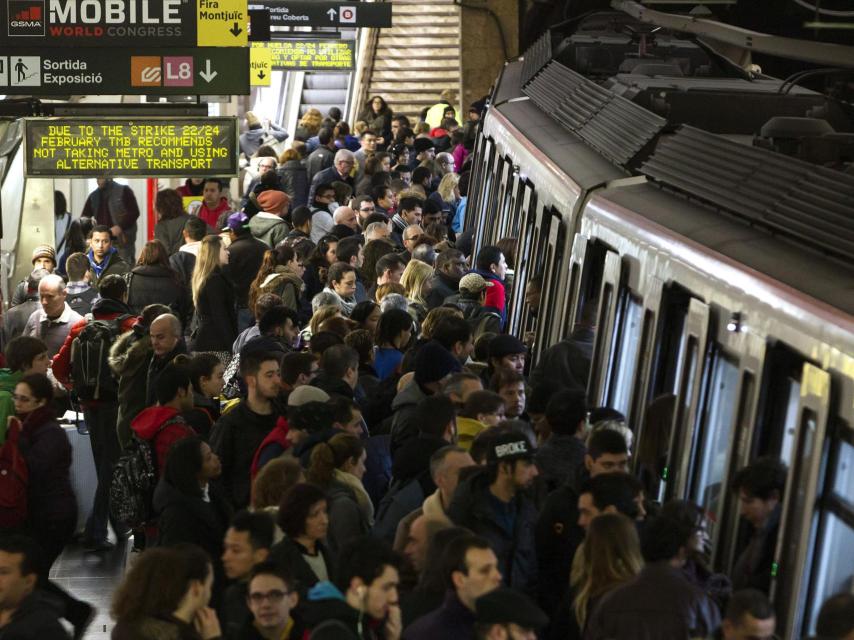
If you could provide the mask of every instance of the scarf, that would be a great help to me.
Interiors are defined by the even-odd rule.
[[[87,255],[91,267],[95,273],[97,278],[100,278],[103,272],[109,265],[111,257],[118,251],[115,247],[111,247],[100,264],[96,263],[92,248],[88,251]]]
[[[341,308],[343,314],[347,317],[349,317],[357,303],[354,297],[348,301],[341,296],[331,287],[328,286],[323,289],[324,292],[328,292],[336,296],[338,304]]]
[[[336,481],[350,489],[353,492],[359,507],[371,527],[374,523],[374,509],[371,501],[361,481],[353,475],[336,468],[333,472],[333,481]]]

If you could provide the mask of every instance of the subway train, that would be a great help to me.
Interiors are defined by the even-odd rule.
[[[829,595],[854,589],[854,269],[854,191],[852,110],[791,78],[786,82],[736,67],[695,37],[644,24],[621,12],[585,16],[572,32],[553,29],[515,61],[507,63],[495,85],[475,143],[465,225],[474,231],[475,249],[507,237],[517,238],[515,273],[508,304],[508,330],[518,335],[534,330],[533,359],[588,318],[596,327],[588,391],[590,406],[607,405],[624,413],[634,432],[633,465],[652,464],[657,472],[649,490],[656,499],[683,498],[700,503],[709,516],[711,568],[728,573],[749,534],[730,486],[734,472],[761,456],[779,457],[789,468],[770,588],[782,638],[800,638],[813,633],[819,606]],[[542,279],[541,300],[536,314],[525,305],[525,284],[534,277]]]

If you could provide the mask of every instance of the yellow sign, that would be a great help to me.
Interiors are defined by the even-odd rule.
[[[271,83],[270,78],[272,71],[272,65],[273,53],[271,49],[266,48],[252,47],[250,50],[250,86],[270,86]]]
[[[289,70],[345,71],[354,69],[355,53],[355,43],[351,40],[328,40],[306,39],[298,40],[259,42],[252,42],[252,49],[266,49],[272,52],[272,69]]]
[[[197,27],[197,46],[226,47],[245,47],[248,43],[247,32],[248,22],[248,15],[247,0],[198,0]]]

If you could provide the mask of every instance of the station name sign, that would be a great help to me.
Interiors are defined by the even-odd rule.
[[[369,27],[380,28],[392,26],[392,4],[387,2],[339,2],[328,0],[267,0],[259,4],[252,0],[249,6],[267,9],[269,13],[271,26],[312,26],[344,28],[352,28]]]
[[[88,46],[138,47],[181,46],[246,46],[246,31],[248,16],[246,0],[3,0],[0,4],[0,44],[23,46],[67,47]]]
[[[100,118],[28,118],[24,120],[25,160],[25,177],[79,178],[103,176],[186,177],[236,176],[238,172],[238,125],[235,117],[196,118],[180,117],[161,117],[142,119]]]
[[[355,43],[351,40],[336,40],[300,39],[292,40],[261,42],[253,42],[251,47],[266,48],[272,52],[272,68],[282,70],[337,71],[348,71],[354,69],[355,57]]]

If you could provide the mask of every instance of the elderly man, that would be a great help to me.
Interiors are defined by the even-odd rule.
[[[67,294],[64,280],[56,274],[51,274],[43,277],[38,286],[39,300],[41,307],[31,314],[24,328],[23,335],[37,337],[43,340],[48,348],[48,356],[52,358],[57,353],[67,337],[72,326],[82,319],[82,316],[70,308],[66,301]]]
[[[403,254],[404,259],[408,262],[411,258],[414,250],[419,240],[424,234],[422,227],[418,224],[411,224],[404,229],[402,233],[402,243],[405,250]]]
[[[342,225],[358,233],[359,229],[358,218],[355,210],[348,206],[339,206],[333,214],[333,221],[335,225]]]
[[[343,182],[355,189],[355,181],[352,175],[356,160],[353,152],[346,149],[341,149],[336,152],[333,166],[318,172],[312,180],[308,200],[309,203],[314,202],[315,192],[320,185],[327,184],[331,184],[337,181]]]
[[[390,233],[388,223],[380,222],[373,222],[367,226],[364,232],[366,243],[376,240],[386,240],[390,237]]]
[[[177,355],[187,353],[182,337],[182,328],[179,320],[174,314],[162,314],[153,321],[149,329],[149,334],[152,350],[152,356],[147,370],[146,381],[146,399],[149,406],[156,402],[155,391],[156,380],[162,371]]]

